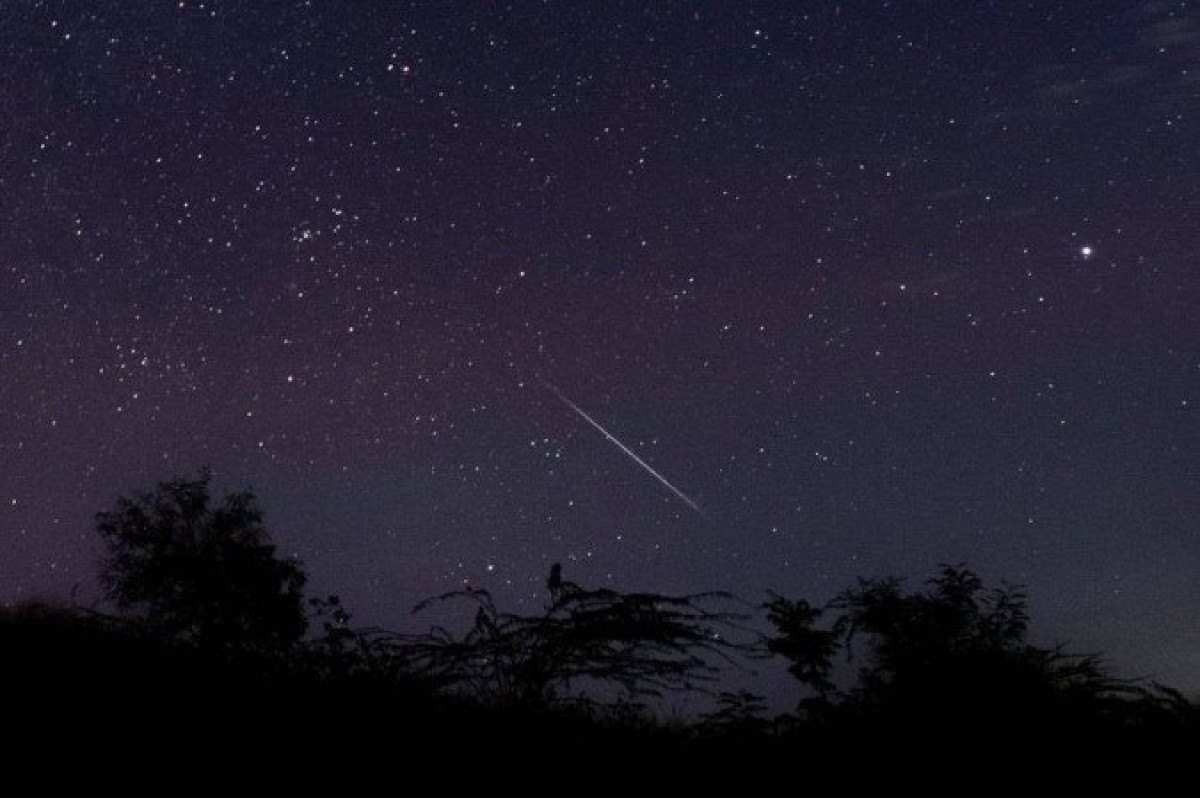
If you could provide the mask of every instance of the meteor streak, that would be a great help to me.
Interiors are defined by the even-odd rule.
[[[629,448],[620,441],[553,385],[547,382],[543,384],[557,396],[560,400],[597,430],[661,483],[692,509],[703,516],[703,512],[697,504],[679,489],[674,486],[664,477]]]

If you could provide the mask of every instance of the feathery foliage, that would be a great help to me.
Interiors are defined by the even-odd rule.
[[[510,703],[544,705],[578,698],[572,691],[580,686],[615,687],[627,696],[638,698],[662,695],[666,691],[697,689],[716,679],[720,669],[717,661],[734,662],[733,653],[748,650],[747,644],[730,640],[745,615],[706,607],[710,603],[731,600],[729,594],[715,593],[675,596],[650,593],[623,593],[607,589],[587,589],[561,578],[561,568],[555,564],[548,581],[549,603],[541,615],[525,616],[499,611],[487,591],[470,589],[448,593],[423,602],[418,609],[437,601],[466,600],[476,606],[474,625],[461,637],[437,627],[426,635],[404,639],[399,648],[413,669],[439,684],[489,700]]]

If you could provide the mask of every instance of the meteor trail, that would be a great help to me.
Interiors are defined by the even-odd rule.
[[[565,404],[630,457],[639,465],[653,476],[693,510],[703,516],[703,512],[697,504],[619,440],[609,432],[552,384],[545,381],[544,385],[551,391]]]

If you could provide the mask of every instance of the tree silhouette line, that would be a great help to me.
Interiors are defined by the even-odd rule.
[[[305,573],[297,561],[277,556],[253,493],[242,490],[213,501],[207,470],[195,478],[174,478],[97,514],[97,530],[105,548],[100,577],[115,613],[31,603],[0,612],[0,632],[7,681],[51,690],[63,706],[179,713],[186,707],[223,716],[269,707],[299,717],[351,712],[381,705],[405,709],[412,739],[450,739],[466,728],[508,739],[639,741],[701,751],[714,745],[786,752],[795,742],[1056,735],[1074,738],[1136,733],[1197,739],[1200,705],[1168,686],[1114,678],[1100,659],[1029,643],[1028,597],[1014,586],[989,589],[964,565],[945,566],[920,590],[908,590],[898,578],[863,579],[823,606],[774,594],[756,608],[721,592],[677,596],[587,588],[565,579],[558,564],[550,570],[543,610],[529,615],[502,611],[488,591],[469,588],[430,598],[416,609],[454,601],[469,606],[474,618],[461,633],[437,626],[420,635],[357,627],[337,596],[304,599]],[[761,695],[719,689],[729,668],[750,675],[769,659],[782,659],[797,686],[795,709],[771,717]],[[713,709],[688,724],[659,722],[652,703],[667,694],[706,695]],[[761,609],[770,631],[757,631],[752,622]]]

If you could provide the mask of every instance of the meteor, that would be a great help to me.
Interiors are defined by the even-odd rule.
[[[704,514],[700,507],[684,493],[673,485],[663,476],[608,431],[560,391],[552,384],[545,382],[545,387],[555,394],[560,400],[597,430],[667,488],[692,509],[703,516]]]

